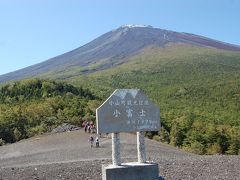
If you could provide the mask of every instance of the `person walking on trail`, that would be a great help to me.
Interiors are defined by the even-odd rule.
[[[94,141],[94,140],[93,136],[90,136],[89,141],[92,149]]]
[[[95,140],[96,146],[97,147],[99,147],[99,140],[98,135]]]
[[[86,134],[88,127],[88,126],[86,123],[84,129]]]
[[[91,128],[89,124],[87,128],[88,133],[91,133]]]

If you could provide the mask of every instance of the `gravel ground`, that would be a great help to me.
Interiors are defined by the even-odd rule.
[[[111,164],[111,138],[100,138],[101,148],[90,148],[87,140],[89,136],[81,130],[74,132],[69,132],[50,135],[46,135],[33,138],[13,144],[0,147],[0,180],[27,180],[33,179],[40,180],[51,179],[61,180],[65,179],[96,180],[101,179],[101,168],[102,164]],[[150,140],[146,140],[148,160],[158,162],[160,176],[167,180],[168,179],[205,179],[225,179],[240,180],[240,156],[224,156],[220,155],[208,156],[199,156],[184,152],[170,146]],[[131,134],[121,134],[121,150],[122,160],[125,162],[131,162],[136,161],[137,154],[136,149],[136,136]]]
[[[200,157],[191,158],[187,159],[177,158],[169,159],[165,158],[159,159],[157,161],[159,165],[160,175],[165,179],[195,179],[206,179],[219,179],[240,180],[240,168],[239,161],[240,163],[240,158],[232,156],[231,157],[225,156],[202,156]],[[67,163],[58,163],[42,165],[12,168],[2,168],[0,171],[0,179],[7,180],[13,179],[20,180],[30,180],[34,179],[39,180],[52,179],[61,180],[66,179],[97,180],[101,180],[101,165],[111,163],[110,160],[95,160],[93,161],[82,161]]]

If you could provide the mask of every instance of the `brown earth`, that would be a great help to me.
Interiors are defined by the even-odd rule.
[[[101,164],[111,164],[111,137],[105,137],[100,139],[100,148],[91,148],[88,139],[90,134],[85,134],[83,130],[76,131],[54,134],[43,135],[18,142],[18,143],[2,146],[0,148],[0,180],[8,180],[13,179],[19,180],[36,179],[40,180],[47,179],[79,179],[83,180],[88,179],[94,180],[101,179]],[[165,144],[146,139],[147,157],[149,161],[157,162],[159,165],[160,176],[165,179],[233,179],[235,180],[240,179],[240,156],[224,156],[220,155],[208,156],[200,156],[184,152]],[[137,161],[136,140],[136,136],[133,134],[129,134],[121,133],[121,154],[123,162]]]

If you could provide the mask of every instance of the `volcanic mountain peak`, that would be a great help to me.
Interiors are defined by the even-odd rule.
[[[142,27],[147,27],[151,28],[153,27],[149,25],[135,24],[125,24],[127,25],[122,25],[121,28],[127,28],[125,27],[129,28]]]
[[[36,76],[50,72],[63,70],[66,71],[73,67],[75,68],[83,68],[92,65],[94,66],[98,64],[97,70],[109,68],[113,65],[117,65],[126,61],[132,56],[137,54],[147,47],[154,46],[164,48],[168,43],[186,45],[197,46],[201,47],[212,48],[235,51],[240,51],[240,47],[201,36],[196,35],[187,33],[182,33],[161,29],[146,25],[138,25],[131,24],[127,25],[124,25],[114,30],[108,32],[90,42],[85,45],[59,56],[57,56],[41,63],[10,73],[0,76],[0,83],[11,80],[21,79],[29,77]]]

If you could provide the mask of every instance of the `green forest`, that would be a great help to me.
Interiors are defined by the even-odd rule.
[[[39,134],[50,131],[51,129],[64,122],[80,125],[85,120],[95,120],[95,110],[115,89],[126,88],[135,88],[140,89],[154,102],[160,107],[161,125],[163,126],[159,132],[146,132],[146,136],[162,142],[167,143],[187,151],[198,154],[229,154],[240,155],[240,53],[206,48],[172,46],[168,48],[158,48],[154,47],[145,50],[139,54],[132,57],[127,62],[109,69],[85,75],[73,76],[62,74],[54,76],[49,74],[40,78],[60,79],[56,81],[50,80],[29,79],[4,85],[0,88],[0,144],[6,143],[10,143]]]
[[[55,127],[63,123],[63,122],[77,125],[81,125],[84,120],[95,120],[95,109],[98,105],[98,99],[89,90],[76,87],[66,83],[46,80],[31,79],[29,80],[20,81],[5,85],[0,88],[0,144],[11,143],[39,134],[50,131]]]

